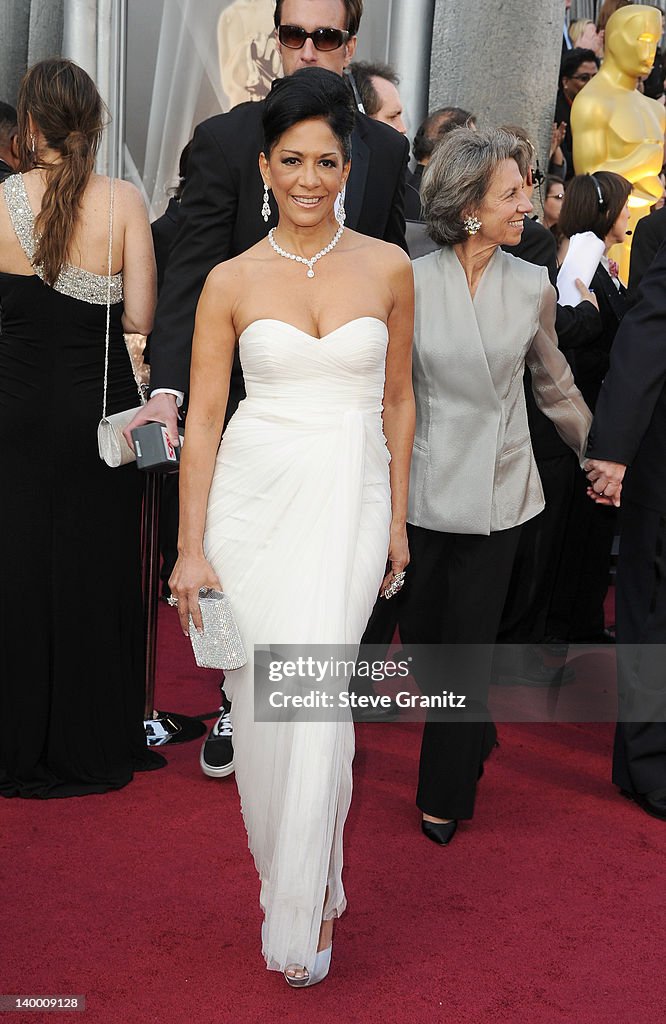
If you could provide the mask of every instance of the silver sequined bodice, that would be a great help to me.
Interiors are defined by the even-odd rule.
[[[43,269],[33,263],[36,244],[34,225],[34,217],[29,201],[22,175],[18,174],[8,177],[3,184],[5,202],[18,240],[26,256],[38,276],[43,279]],[[55,290],[70,297],[94,304],[106,305],[109,279],[106,275],[98,275],[84,269],[67,264],[64,265],[54,286]],[[111,276],[110,302],[114,304],[123,300],[123,281],[122,272]]]

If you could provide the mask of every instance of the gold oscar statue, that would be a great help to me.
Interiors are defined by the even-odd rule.
[[[272,81],[281,74],[281,66],[273,20],[275,5],[274,0],[234,0],[220,15],[217,28],[219,65],[222,86],[228,98],[230,107],[250,100],[259,101],[268,94]]]
[[[633,231],[637,222],[664,193],[658,176],[664,162],[664,135],[666,124],[666,113],[662,105],[637,91],[638,79],[650,74],[661,33],[661,13],[655,8],[633,4],[616,10],[607,23],[605,37],[605,54],[600,71],[576,96],[571,113],[574,167],[577,174],[593,173],[598,170],[612,171],[625,177],[634,186],[629,201],[630,213],[629,230]],[[620,275],[625,284],[628,277],[631,237],[624,245],[614,247],[613,257],[620,265]]]

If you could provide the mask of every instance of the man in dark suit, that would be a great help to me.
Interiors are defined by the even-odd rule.
[[[632,241],[628,289],[631,302],[635,299],[641,281],[662,243],[666,238],[666,206],[641,218],[637,223]]]
[[[179,210],[179,226],[160,296],[151,343],[151,398],[126,431],[152,420],[164,422],[174,444],[178,444],[177,409],[188,389],[191,348],[197,302],[208,272],[218,263],[234,257],[262,239],[277,222],[277,211],[271,197],[271,215],[267,224],[262,217],[263,185],[257,160],[263,147],[261,116],[263,103],[246,103],[202,123],[195,131],[188,167],[188,175]],[[352,167],[345,194],[346,223],[350,228],[406,247],[403,205],[408,142],[398,131],[359,113],[352,139]],[[341,75],[354,56],[363,0],[278,0],[274,16],[285,75],[303,68],[321,66]],[[233,772],[233,753],[227,704],[202,748],[201,769],[211,777],[223,777]],[[230,418],[245,393],[241,367],[237,353],[231,378],[226,420]],[[340,38],[334,49],[316,47],[325,42],[323,30],[333,30]]]
[[[622,493],[621,534],[617,574],[616,619],[618,658],[619,721],[616,732],[613,765],[613,782],[648,814],[666,821],[666,663],[662,646],[666,641],[666,371],[666,243],[662,245],[643,278],[635,306],[627,312],[616,335],[610,355],[610,366],[599,395],[589,444],[586,470],[595,499],[603,504],[619,505]]]

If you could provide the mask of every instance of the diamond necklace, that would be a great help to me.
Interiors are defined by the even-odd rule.
[[[331,242],[310,259],[289,252],[280,247],[274,239],[274,234],[275,228],[271,228],[268,234],[269,243],[276,253],[285,258],[307,265],[308,269],[307,274],[307,278],[314,278],[315,274],[313,268],[315,263],[332,250],[337,244],[342,236],[345,225],[341,224]]]

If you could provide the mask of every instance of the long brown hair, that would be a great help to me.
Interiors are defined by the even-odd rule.
[[[46,172],[46,187],[40,211],[35,220],[37,246],[33,264],[41,267],[45,282],[54,284],[68,256],[81,199],[94,168],[95,157],[103,129],[104,105],[95,84],[87,73],[72,61],[54,58],[39,62],[28,70],[20,85],[17,106],[19,131],[18,140],[21,171],[39,168]],[[47,146],[63,158],[56,163],[44,163],[33,146],[28,118],[28,113],[43,136]]]

